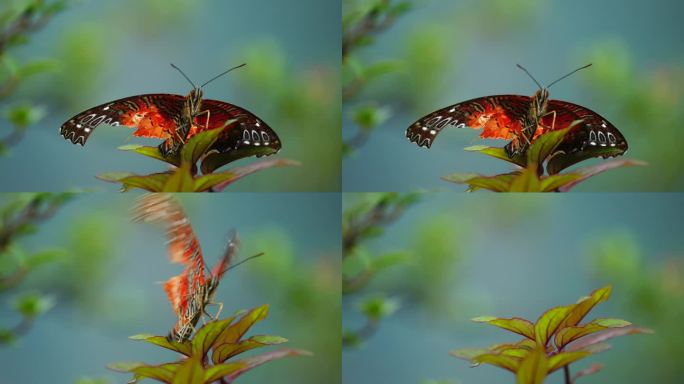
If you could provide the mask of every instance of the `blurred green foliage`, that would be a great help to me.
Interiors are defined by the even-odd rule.
[[[33,253],[27,251],[18,243],[21,239],[35,233],[43,222],[49,219],[59,211],[63,205],[73,198],[73,194],[69,193],[56,194],[40,193],[26,193],[22,194],[3,195],[9,197],[0,210],[0,294],[6,294],[20,287],[28,277],[37,270],[61,261],[65,256],[65,251],[59,249],[45,250]],[[16,294],[13,306],[20,319],[16,326],[9,328],[5,325],[0,325],[0,345],[14,342],[20,336],[28,331],[36,318],[54,306],[55,302],[54,297],[33,291],[26,291]]]
[[[54,16],[65,8],[67,4],[67,0],[9,0],[0,4],[0,103],[4,103],[9,100],[7,107],[2,112],[5,120],[0,138],[0,155],[4,153],[12,146],[17,144],[23,137],[27,129],[42,119],[45,114],[43,107],[27,101],[22,102],[14,99],[15,92],[32,77],[41,74],[52,71],[57,67],[56,61],[49,59],[37,59],[26,62],[18,62],[11,55],[12,48],[29,43],[31,34],[39,30],[47,24]]]
[[[639,189],[646,191],[661,191],[682,188],[683,182],[681,177],[684,161],[679,144],[684,140],[684,134],[681,129],[681,122],[684,118],[684,70],[681,63],[662,63],[647,71],[640,70],[637,66],[631,48],[619,39],[613,38],[606,38],[592,44],[589,48],[584,49],[579,53],[589,62],[594,63],[594,69],[587,72],[586,85],[594,94],[610,103],[617,106],[617,112],[627,124],[623,129],[629,132],[630,145],[636,155],[648,161],[657,172],[640,172],[639,177]]]
[[[308,326],[304,328],[296,327],[304,332],[316,332],[316,337],[312,338],[308,335],[295,333],[288,335],[291,340],[300,340],[297,345],[302,348],[313,351],[314,355],[309,359],[314,359],[317,363],[306,365],[307,369],[303,369],[299,361],[291,361],[286,369],[299,377],[299,381],[316,383],[329,381],[331,377],[341,377],[340,344],[341,315],[340,298],[340,276],[339,253],[313,255],[314,262],[295,256],[300,252],[290,238],[284,234],[282,230],[275,228],[251,235],[252,240],[245,239],[244,245],[257,244],[245,250],[245,254],[255,254],[260,251],[268,250],[266,254],[257,261],[248,263],[248,267],[254,271],[253,277],[255,288],[262,290],[275,301],[289,303],[289,310],[275,315],[290,323],[300,323],[306,319]]]
[[[669,255],[656,261],[653,260],[655,255],[646,255],[638,243],[636,234],[624,230],[605,233],[599,238],[588,243],[588,252],[591,272],[599,278],[614,281],[616,287],[625,293],[619,304],[642,321],[657,330],[657,334],[647,340],[638,349],[641,364],[624,366],[615,372],[617,379],[641,382],[657,382],[661,383],[676,382],[684,375],[684,369],[677,358],[672,357],[684,355],[684,334],[681,330],[682,318],[684,318],[684,257],[679,254]],[[643,370],[640,365],[658,367],[658,369]]]

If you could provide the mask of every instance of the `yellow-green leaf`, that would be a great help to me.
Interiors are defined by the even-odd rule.
[[[200,357],[192,357],[194,358],[189,358],[182,362],[178,368],[173,378],[172,384],[204,384],[205,373],[201,362]]]
[[[568,132],[574,125],[576,122],[569,127],[564,129],[547,132],[536,138],[530,147],[527,152],[527,165],[535,171],[557,147],[561,143]]]
[[[214,129],[203,131],[196,134],[187,141],[181,150],[181,163],[195,164],[211,147],[216,141],[227,125],[235,120],[231,120],[224,126]]]
[[[274,159],[270,160],[267,160],[245,166],[233,168],[223,172],[204,175],[195,180],[194,189],[197,191],[205,191],[214,188],[214,190],[219,191],[236,181],[246,176],[261,170],[274,167],[293,166],[299,165],[299,163],[294,161],[283,159]]]
[[[224,330],[217,339],[216,344],[219,345],[227,343],[229,344],[238,342],[245,333],[257,322],[267,317],[269,305],[266,304],[255,308],[242,315],[237,321],[226,328]]]
[[[192,165],[189,163],[183,163],[181,167],[177,168],[168,178],[164,184],[161,192],[194,192],[195,181],[192,176],[190,172]]]
[[[544,192],[554,192],[558,190],[563,187],[575,182],[581,178],[581,176],[577,174],[573,173],[568,173],[566,174],[560,174],[544,177],[541,180],[541,185],[540,189]]]
[[[145,341],[182,354],[186,356],[191,356],[191,347],[190,342],[186,342],[180,343],[176,341],[172,340],[168,340],[166,337],[147,334],[137,334],[139,335],[130,336],[129,339],[134,340]]]
[[[537,321],[535,325],[535,334],[537,343],[541,345],[546,346],[549,340],[569,314],[572,309],[573,309],[574,305],[570,305],[570,306],[554,307],[545,312]]]
[[[472,359],[472,362],[477,365],[482,364],[488,364],[496,366],[510,371],[514,373],[519,369],[522,360],[518,357],[508,355],[500,354],[482,354]]]
[[[96,177],[104,181],[113,182],[119,182],[123,184],[123,189],[127,190],[131,188],[137,188],[152,192],[160,192],[163,188],[164,185],[170,176],[170,173],[156,173],[144,176],[121,172],[113,172],[97,175]]]
[[[499,159],[509,162],[522,167],[526,166],[526,159],[522,156],[517,156],[511,159],[504,148],[497,147],[493,147],[482,145],[476,145],[474,146],[467,147],[463,150],[474,152],[477,152]]]
[[[219,345],[212,350],[212,360],[216,365],[224,362],[232,357],[247,351],[250,350],[265,346],[281,344],[287,342],[288,340],[284,338],[276,336],[257,335],[236,343],[228,343]]]
[[[489,177],[472,173],[456,173],[441,177],[443,180],[455,183],[464,184],[468,184],[471,188],[471,190],[481,189],[485,189],[496,192],[504,192],[509,191],[511,182],[520,172],[514,172]]]
[[[205,377],[206,382],[211,382],[222,377],[227,382],[232,383],[237,377],[262,364],[275,360],[291,356],[311,356],[310,352],[302,350],[290,349],[282,349],[280,350],[272,351],[261,354],[230,363],[216,365],[209,369],[207,373],[211,370],[211,374],[207,374]]]
[[[192,341],[192,350],[193,356],[204,356],[212,346],[219,336],[230,324],[235,317],[231,317],[226,319],[215,321],[211,321],[198,330]]]
[[[133,152],[171,164],[175,166],[179,166],[180,162],[178,156],[172,157],[167,158],[163,156],[157,147],[149,146],[145,146],[132,144],[118,147],[119,150]]]
[[[581,326],[566,327],[560,330],[555,339],[556,346],[560,349],[564,348],[568,344],[578,339],[591,334],[612,328],[623,328],[631,325],[631,323],[620,319],[596,319],[589,323]]]
[[[521,363],[517,373],[517,384],[543,384],[548,371],[548,360],[544,350],[540,348],[537,348],[532,351]]]
[[[587,356],[591,355],[591,353],[582,351],[583,352],[562,352],[557,354],[550,357],[548,361],[548,372],[551,373],[567,365],[575,362]]]
[[[508,319],[504,318],[498,318],[490,316],[485,316],[472,319],[472,321],[483,323],[485,323],[499,327],[524,336],[532,340],[535,340],[534,325],[528,320],[520,318],[512,318]]]
[[[213,172],[217,169],[225,165],[243,158],[254,156],[258,157],[267,156],[277,153],[277,150],[269,147],[245,147],[221,153],[210,153],[201,161],[201,169],[203,174],[209,174]]]
[[[523,170],[511,180],[509,191],[512,192],[542,192],[541,182],[536,172],[533,168],[529,168]]]
[[[248,368],[248,364],[245,362],[230,362],[232,363],[218,364],[213,366],[209,368],[205,371],[205,377],[204,379],[205,383],[212,383],[217,380],[223,377],[239,372]]]
[[[179,367],[179,363],[171,363],[167,364],[158,365],[154,366],[150,365],[145,365],[137,367],[130,371],[135,374],[137,378],[143,377],[150,378],[161,381],[165,383],[170,383],[174,380],[174,376]]]
[[[571,327],[577,325],[596,305],[608,299],[610,295],[612,288],[611,286],[606,286],[592,292],[589,296],[581,298],[573,307],[571,312],[570,312],[565,320],[561,325],[560,328]]]

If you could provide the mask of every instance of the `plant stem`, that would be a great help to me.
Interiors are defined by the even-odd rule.
[[[572,384],[572,382],[570,374],[569,365],[565,365],[563,368],[564,370],[565,384]]]

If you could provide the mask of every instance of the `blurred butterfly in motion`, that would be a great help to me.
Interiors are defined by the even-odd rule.
[[[172,262],[184,264],[184,271],[179,275],[172,277],[164,283],[164,289],[178,319],[167,339],[182,342],[188,340],[195,329],[196,324],[204,314],[212,318],[218,318],[224,304],[213,302],[216,289],[223,275],[230,267],[231,261],[238,249],[238,238],[236,232],[232,231],[224,254],[211,270],[207,273],[201,249],[197,239],[190,224],[189,220],[180,206],[171,195],[161,194],[149,194],[141,198],[135,208],[135,221],[162,223],[165,227],[168,240],[169,257]],[[218,305],[217,316],[210,316],[206,311],[207,305]]]
[[[198,87],[177,67],[171,64],[176,69],[189,81],[193,88],[187,96],[171,94],[147,94],[129,97],[109,102],[89,109],[76,115],[63,124],[60,129],[60,134],[73,143],[84,145],[95,128],[102,124],[118,126],[138,127],[133,136],[165,139],[159,146],[160,152],[166,157],[175,154],[189,138],[201,131],[225,127],[223,132],[212,148],[219,152],[225,152],[250,147],[264,147],[274,149],[276,153],[281,147],[280,140],[274,131],[262,120],[247,110],[231,104],[215,100],[204,100],[202,88],[212,81],[245,64],[234,67],[216,76]]]
[[[419,146],[430,148],[438,134],[447,126],[461,128],[466,126],[475,129],[483,129],[479,138],[488,139],[504,139],[511,140],[505,147],[507,154],[511,157],[525,152],[532,141],[541,134],[551,131],[564,129],[579,121],[567,134],[557,149],[567,154],[584,151],[590,148],[610,147],[616,149],[610,156],[622,155],[628,148],[627,142],[617,128],[597,113],[587,108],[569,102],[557,100],[549,100],[548,88],[563,79],[582,69],[589,67],[590,64],[575,70],[544,87],[522,66],[517,66],[527,73],[540,89],[531,97],[520,95],[498,95],[476,98],[443,108],[419,119],[406,130],[406,137]]]

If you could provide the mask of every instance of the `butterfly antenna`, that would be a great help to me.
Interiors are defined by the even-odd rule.
[[[192,88],[197,88],[196,86],[184,72],[178,67],[172,63],[169,65],[175,69],[179,71],[184,78],[194,87]]]
[[[579,71],[580,70],[584,69],[592,65],[591,63],[576,69],[569,73],[554,81],[547,86],[547,88],[549,88],[553,85],[561,80],[562,80]]]
[[[544,89],[543,88],[539,82],[532,76],[528,70],[519,64],[516,64],[518,68],[519,68],[525,72],[538,86],[540,89]]]
[[[236,267],[248,261],[253,259],[264,255],[265,254],[264,252],[260,252],[260,253],[253,255],[230,266],[225,270],[227,271]]]
[[[211,82],[236,69],[243,67],[247,65],[248,64],[244,63],[237,66],[231,68],[225,71],[211,79],[205,82],[200,88],[202,88]]]

